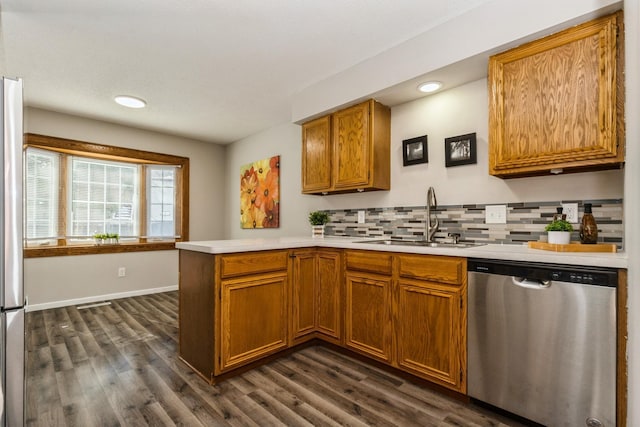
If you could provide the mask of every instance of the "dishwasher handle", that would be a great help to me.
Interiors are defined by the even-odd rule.
[[[524,277],[520,277],[512,276],[512,282],[513,284],[524,288],[537,290],[549,288],[551,285],[551,280],[531,280]]]

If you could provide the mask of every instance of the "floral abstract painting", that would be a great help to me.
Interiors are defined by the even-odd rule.
[[[240,176],[240,202],[241,228],[279,228],[279,188],[280,166],[280,156],[273,157],[248,164],[241,167]]]

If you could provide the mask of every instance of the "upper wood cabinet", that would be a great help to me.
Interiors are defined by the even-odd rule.
[[[332,155],[333,153],[331,141],[331,116],[325,116],[302,125],[302,185],[304,193],[312,193],[328,191],[331,187]]]
[[[306,194],[323,194],[390,189],[390,109],[374,100],[368,101],[306,123],[302,127],[302,192]]]
[[[489,59],[489,174],[505,178],[555,173],[617,168],[624,160],[624,110],[623,45],[622,12],[594,20],[493,56]]]

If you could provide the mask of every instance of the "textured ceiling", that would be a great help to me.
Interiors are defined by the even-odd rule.
[[[24,78],[26,105],[114,122],[222,144],[229,143],[276,125],[290,121],[292,96],[310,85],[334,75],[480,5],[488,0],[76,0],[0,0],[0,71],[3,75]],[[112,102],[117,94],[135,95],[148,101],[148,107],[141,110],[126,109]]]

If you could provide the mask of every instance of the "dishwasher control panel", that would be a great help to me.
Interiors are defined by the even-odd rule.
[[[616,287],[618,282],[617,271],[618,270],[598,267],[536,263],[501,261],[482,259],[468,259],[468,271],[473,272],[519,277],[534,280],[558,281],[571,283],[603,286]]]

